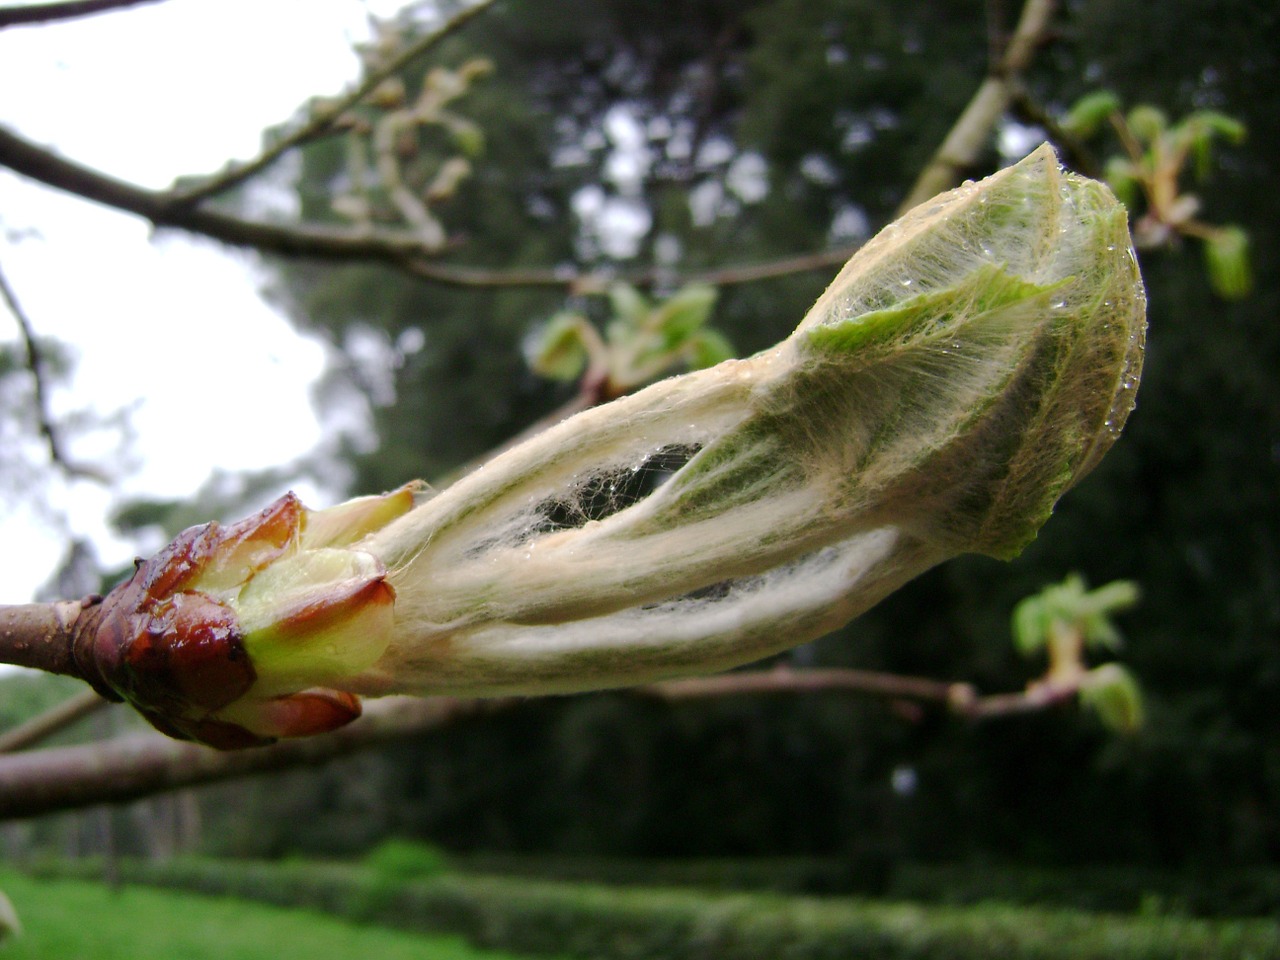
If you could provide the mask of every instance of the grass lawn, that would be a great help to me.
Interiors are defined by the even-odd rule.
[[[458,938],[417,935],[345,922],[316,913],[275,908],[241,901],[180,894],[129,886],[115,894],[101,885],[75,881],[34,880],[0,868],[0,887],[14,904],[24,929],[23,935],[0,945],[2,960],[330,960],[370,957],[386,960],[516,960],[517,955],[473,949]]]

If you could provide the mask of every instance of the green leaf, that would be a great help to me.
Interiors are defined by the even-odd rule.
[[[1127,580],[1117,580],[1101,586],[1090,592],[1087,597],[1089,609],[1100,614],[1110,614],[1119,612],[1132,608],[1141,600],[1141,590],[1135,582]]]
[[[1203,130],[1207,136],[1218,136],[1233,144],[1241,144],[1247,136],[1247,128],[1242,121],[1221,112],[1210,110],[1201,110],[1188,115],[1182,123],[1186,126]]]
[[[1015,606],[1012,617],[1012,627],[1015,646],[1022,655],[1031,656],[1044,648],[1048,638],[1050,621],[1041,594],[1036,594],[1022,600]]]
[[[1130,111],[1126,119],[1127,124],[1133,134],[1139,139],[1147,143],[1151,143],[1158,139],[1168,128],[1168,120],[1164,112],[1153,106],[1144,104],[1135,107]]]
[[[583,335],[583,327],[587,322],[581,315],[570,313],[559,313],[534,335],[527,347],[527,361],[531,370],[541,376],[554,380],[573,381],[581,375],[587,364],[588,354]]]
[[[1206,265],[1211,285],[1218,296],[1226,300],[1241,300],[1251,293],[1253,284],[1249,252],[1249,235],[1239,227],[1232,225],[1218,229],[1205,243],[1204,252]]]
[[[700,328],[704,325],[710,316],[719,293],[715,287],[704,285],[691,285],[682,289],[664,302],[654,313],[651,321],[668,349],[678,349]]]
[[[1086,95],[1076,101],[1061,120],[1060,125],[1064,130],[1078,137],[1085,138],[1091,137],[1110,116],[1120,111],[1120,100],[1112,91],[1100,90]]]
[[[1080,694],[1082,703],[1096,712],[1101,722],[1111,730],[1121,733],[1132,733],[1142,726],[1144,717],[1143,702],[1140,688],[1132,674],[1121,665],[1112,663],[1095,669],[1088,674]]]
[[[1104,170],[1104,178],[1119,201],[1132,211],[1140,197],[1140,187],[1137,173],[1132,163],[1124,157],[1114,156],[1107,160]]]
[[[1175,131],[1179,143],[1185,146],[1194,160],[1195,176],[1200,180],[1206,179],[1212,171],[1212,147],[1215,140],[1220,137],[1231,143],[1240,143],[1247,133],[1244,124],[1234,118],[1218,112],[1205,110],[1196,112],[1184,118]]]
[[[653,309],[651,302],[633,287],[628,284],[619,283],[612,286],[608,295],[615,320],[633,328],[642,326]]]
[[[1123,644],[1123,638],[1119,631],[1104,614],[1096,613],[1090,613],[1081,617],[1079,621],[1082,636],[1089,647],[1111,651],[1118,650]]]
[[[736,351],[727,337],[715,330],[704,329],[698,332],[686,342],[685,346],[688,353],[688,363],[691,369],[701,369],[714,366],[719,363],[736,356]]]

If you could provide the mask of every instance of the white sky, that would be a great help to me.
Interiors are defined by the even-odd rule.
[[[104,563],[115,564],[157,544],[136,545],[111,538],[102,520],[112,504],[127,495],[189,496],[215,470],[260,469],[294,460],[319,444],[322,431],[310,404],[310,387],[324,369],[324,348],[300,337],[258,296],[260,269],[249,255],[171,232],[154,240],[144,222],[32,183],[0,169],[0,264],[38,333],[76,346],[76,364],[69,386],[53,395],[54,412],[88,408],[103,415],[128,407],[135,436],[128,449],[132,464],[122,469],[118,452],[106,452],[107,464],[124,475],[110,490],[81,481],[34,492],[28,503],[0,503],[0,602],[25,602],[55,568],[64,550],[63,535],[33,508],[42,499],[69,518],[71,530],[94,540]],[[111,175],[151,187],[166,187],[178,176],[213,171],[229,159],[254,155],[263,129],[286,119],[311,95],[338,92],[357,72],[351,41],[367,36],[366,11],[385,15],[402,4],[396,0],[171,0],[53,26],[0,30],[0,124]],[[17,326],[0,308],[0,341],[16,341]],[[301,489],[304,499],[319,504],[327,492]],[[103,450],[74,450],[87,460]]]

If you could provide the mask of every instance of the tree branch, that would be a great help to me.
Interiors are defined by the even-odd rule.
[[[27,356],[27,366],[33,378],[33,385],[35,414],[39,431],[45,439],[51,461],[62,468],[68,475],[105,482],[105,476],[98,470],[72,461],[66,454],[61,442],[61,438],[51,415],[44,358],[29,317],[21,306],[2,269],[0,269],[0,296],[18,325]]]
[[[158,0],[67,0],[67,2],[52,2],[0,8],[0,29],[13,26],[32,25],[83,17],[103,12],[147,4]]]
[[[239,217],[178,202],[172,193],[147,189],[114,178],[43,149],[0,126],[0,163],[23,175],[84,198],[145,218],[157,227],[178,228],[210,237],[232,245],[249,247],[281,255],[324,259],[369,260],[397,263],[408,257],[430,255],[438,252],[413,232],[362,228],[333,228],[313,225],[283,226]]]
[[[906,699],[947,704],[971,702],[977,696],[971,685],[889,673],[840,668],[814,669],[798,671],[786,667],[763,671],[747,671],[679,680],[638,688],[638,692],[670,701],[744,695],[828,692],[860,693],[896,699]]]
[[[563,289],[574,294],[582,295],[605,292],[612,285],[622,282],[638,287],[650,287],[659,282],[671,282],[673,278],[665,268],[650,267],[633,270],[584,272],[560,268],[509,270],[454,266],[412,257],[401,264],[408,273],[430,282],[465,288],[499,288],[506,287]],[[828,270],[842,266],[859,248],[855,245],[815,253],[784,257],[753,264],[732,265],[702,272],[679,275],[674,281],[677,285],[702,284],[716,286],[728,286],[752,283],[801,273]]]
[[[286,226],[251,220],[199,207],[197,202],[239,183],[266,167],[285,151],[324,130],[340,112],[366,95],[377,83],[488,8],[492,0],[481,0],[374,72],[348,96],[254,160],[185,191],[153,191],[133,185],[61,157],[0,127],[0,164],[61,190],[143,217],[156,226],[182,229],[231,244],[285,256],[340,260],[367,260],[388,263],[427,281],[466,288],[547,287],[582,293],[597,292],[620,280],[647,287],[658,279],[658,271],[589,273],[553,268],[538,270],[495,270],[437,263],[438,246],[412,231],[364,227],[342,228],[308,225]],[[904,210],[953,185],[974,162],[990,130],[1010,101],[1014,80],[1027,68],[1038,45],[1042,42],[1054,7],[1053,0],[1027,0],[1017,27],[1002,55],[902,204]],[[747,265],[731,266],[679,279],[722,286],[747,283],[841,265],[857,248],[844,248]]]
[[[473,699],[392,697],[369,702],[361,719],[330,734],[279,742],[264,748],[224,752],[150,733],[82,746],[66,747],[0,757],[0,820],[28,817],[103,803],[120,803],[175,789],[320,763],[365,748],[431,731],[471,717],[502,711],[525,701],[521,698]],[[635,694],[675,702],[730,696],[770,694],[852,693],[939,704],[958,716],[974,721],[1031,712],[1071,700],[1079,693],[1080,683],[1037,683],[1018,693],[979,696],[971,684],[848,669],[749,671],[635,687]]]
[[[99,603],[100,597],[90,597],[83,600],[17,605],[0,605],[0,662],[54,673],[83,678],[73,656],[75,633],[81,614]]]
[[[916,181],[899,208],[902,213],[955,185],[974,165],[993,127],[1010,103],[1015,82],[1028,68],[1037,49],[1044,42],[1055,7],[1055,0],[1026,0],[1018,24],[1001,57],[990,65],[987,76]]]
[[[153,734],[132,735],[98,743],[10,755],[0,758],[0,820],[21,818],[104,803],[120,803],[182,787],[204,784],[271,771],[318,764],[362,748],[442,727],[461,719],[507,708],[517,700],[481,700],[390,698],[370,704],[359,721],[332,733],[314,737],[282,741],[264,749],[223,752]]]
[[[23,175],[78,196],[143,217],[157,227],[182,229],[233,245],[289,257],[306,257],[329,260],[362,260],[388,263],[430,282],[467,288],[546,287],[587,293],[603,290],[621,279],[643,287],[659,280],[659,271],[652,269],[632,272],[586,273],[556,268],[525,270],[494,270],[444,264],[432,260],[440,251],[413,231],[360,228],[340,228],[311,225],[285,226],[246,219],[209,209],[184,205],[179,194],[146,189],[117,179],[57,155],[0,126],[0,164]],[[678,279],[680,283],[696,282],[723,285],[748,283],[803,272],[826,269],[843,264],[857,248],[851,247],[753,264],[730,266]]]
[[[68,699],[39,715],[0,734],[0,754],[11,753],[26,749],[62,730],[81,719],[106,706],[109,702],[90,689]]]
[[[385,80],[393,76],[417,58],[424,55],[492,5],[495,0],[478,0],[475,4],[457,13],[436,30],[423,35],[379,68],[373,70],[351,91],[334,102],[314,112],[310,120],[250,161],[233,166],[224,172],[190,188],[173,192],[173,202],[178,205],[192,205],[244,182],[269,166],[283,154],[330,129],[343,113],[358,103],[372,92]]]

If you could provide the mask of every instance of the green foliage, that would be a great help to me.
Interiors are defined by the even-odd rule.
[[[697,369],[713,365],[734,356],[733,348],[725,334],[706,328],[719,294],[714,287],[691,283],[657,304],[627,283],[612,284],[607,294],[611,312],[603,338],[585,316],[574,312],[560,311],[526,341],[526,358],[533,373],[555,380],[573,381],[585,376],[589,382],[600,384],[603,397],[619,396],[678,368]]]
[[[1123,733],[1134,733],[1143,723],[1143,707],[1140,687],[1130,672],[1121,665],[1112,663],[1095,669],[1088,676],[1088,682],[1081,689],[1081,702],[1096,712],[1102,723],[1110,729]]]
[[[5,960],[65,960],[91,957],[95,960],[295,960],[349,960],[353,957],[376,957],[380,960],[417,960],[428,956],[436,960],[515,960],[512,954],[471,948],[456,937],[426,936],[364,926],[313,911],[289,910],[231,900],[204,899],[166,891],[130,888],[115,892],[99,882],[34,880],[4,871],[3,885],[20,905],[26,920],[26,936],[4,945]]]
[[[1216,229],[1205,239],[1204,248],[1206,267],[1212,286],[1219,296],[1227,300],[1238,300],[1248,296],[1253,287],[1252,273],[1250,262],[1248,234],[1239,226],[1230,226]]]
[[[1104,90],[1090,93],[1076,101],[1059,122],[1063,130],[1077,137],[1088,138],[1093,136],[1112,116],[1120,111],[1121,105],[1119,98],[1111,91]]]
[[[1165,112],[1152,104],[1138,104],[1122,115],[1121,99],[1111,91],[1096,91],[1081,97],[1059,121],[1063,132],[1081,139],[1092,139],[1107,121],[1114,128],[1122,153],[1109,156],[1104,165],[1106,179],[1135,217],[1135,243],[1141,248],[1167,247],[1180,237],[1195,238],[1203,243],[1206,268],[1212,289],[1224,300],[1242,300],[1252,289],[1248,234],[1236,224],[1214,227],[1197,219],[1201,198],[1182,189],[1180,181],[1188,165],[1197,181],[1207,181],[1216,166],[1213,150],[1216,140],[1239,146],[1246,137],[1246,126],[1241,120],[1216,110],[1199,108],[1173,123]]]
[[[549,379],[565,381],[576,381],[587,367],[589,354],[587,343],[596,337],[587,320],[579,314],[561,312],[553,316],[542,329],[536,332],[530,339],[527,352],[528,363],[533,372]]]
[[[1055,907],[1094,912],[1137,913],[1155,903],[1163,904],[1162,912],[1180,915],[1219,917],[1270,917],[1280,908],[1280,871],[1273,869],[1237,869],[1227,872],[1169,872],[1146,866],[1113,864],[1071,868],[985,862],[965,863],[908,863],[895,870],[887,895],[897,898],[955,905],[995,902]]]
[[[967,908],[751,894],[710,895],[672,889],[611,887],[494,877],[445,876],[404,886],[378,903],[361,894],[368,881],[357,872],[323,867],[307,871],[290,866],[189,862],[174,869],[159,864],[125,863],[122,872],[136,882],[162,883],[213,894],[264,898],[273,903],[326,901],[335,912],[349,916],[356,904],[363,919],[414,929],[448,930],[486,947],[610,960],[616,958],[755,960],[761,957],[824,958],[869,956],[893,960],[988,960],[992,957],[1080,960],[1254,960],[1280,951],[1280,932],[1268,921],[1209,922],[1169,916],[1123,917],[988,904]]]
[[[1137,604],[1140,595],[1137,585],[1129,581],[1116,581],[1089,591],[1082,576],[1072,573],[1062,583],[1046,587],[1038,593],[1026,598],[1015,607],[1012,618],[1015,644],[1024,655],[1029,655],[1048,647],[1056,631],[1067,629],[1078,632],[1088,646],[1108,650],[1116,650],[1121,642],[1121,636],[1111,620],[1112,615],[1131,608]]]
[[[363,857],[363,864],[370,872],[387,880],[400,882],[425,879],[441,874],[448,869],[448,860],[441,850],[431,845],[403,840],[391,839],[382,842]]]

